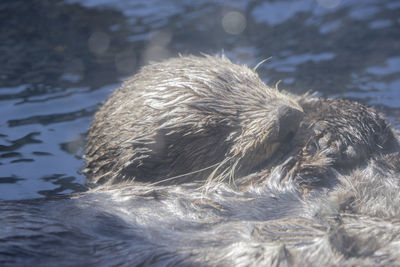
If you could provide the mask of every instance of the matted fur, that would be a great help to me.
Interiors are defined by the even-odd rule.
[[[400,260],[400,212],[399,153],[368,161],[367,166],[355,170],[347,175],[337,174],[331,178],[339,181],[333,188],[318,190],[304,195],[297,190],[295,185],[277,186],[276,176],[264,185],[249,186],[244,190],[233,189],[227,183],[219,183],[206,192],[202,192],[196,184],[188,184],[164,186],[136,185],[123,185],[98,189],[69,199],[10,202],[2,203],[0,222],[0,262],[2,266],[13,265],[54,265],[61,266],[82,265],[109,266],[113,265],[124,266],[152,265],[161,266],[307,266],[317,265],[336,266],[396,266]]]
[[[384,119],[373,109],[351,101],[315,98],[308,96],[291,96],[280,93],[276,103],[268,102],[276,108],[292,105],[304,113],[294,127],[288,127],[293,133],[280,140],[269,156],[261,155],[261,166],[246,169],[252,173],[235,177],[234,183],[213,179],[208,182],[207,190],[202,189],[207,177],[199,180],[199,173],[189,174],[186,181],[178,180],[177,184],[155,185],[151,179],[147,182],[116,178],[117,184],[100,186],[82,194],[55,199],[2,202],[0,206],[0,265],[114,266],[300,266],[400,266],[400,152],[398,136]],[[124,166],[123,160],[131,160],[125,153],[115,154],[118,165],[108,165],[109,157],[103,149],[113,147],[103,142],[115,142],[119,144],[129,136],[130,121],[120,122],[122,129],[113,128],[123,136],[104,136],[110,133],[106,121],[94,123],[91,134],[102,133],[97,147],[94,139],[89,140],[89,152],[94,160],[95,151],[100,151],[99,162],[93,161],[87,166],[98,166],[99,176],[104,177],[109,167]],[[126,112],[126,106],[109,100],[95,118],[99,121],[104,111],[113,109],[117,112]],[[216,150],[222,147],[220,162],[234,150],[235,143],[214,143]],[[212,65],[221,61],[229,65],[231,70],[244,70],[223,59],[207,57],[201,60]],[[237,142],[248,128],[242,125],[235,136]],[[279,121],[280,114],[263,118]],[[194,161],[187,170],[195,171],[197,167]],[[263,147],[269,147],[268,139],[263,139]],[[189,151],[197,152],[196,147],[183,148]],[[273,127],[287,124],[276,121]],[[201,112],[195,119],[207,117]],[[280,133],[272,128],[267,127],[268,131]],[[246,159],[259,155],[250,153]],[[248,123],[255,122],[250,115]],[[157,133],[152,127],[148,132]],[[197,59],[191,56],[187,62]],[[281,97],[287,100],[283,106]],[[213,140],[207,134],[206,140]],[[133,143],[125,142],[128,147]],[[134,140],[141,139],[135,135]]]
[[[97,113],[89,131],[86,153],[86,175],[89,184],[117,183],[123,181],[137,180],[151,182],[190,173],[190,177],[184,176],[179,179],[170,179],[168,183],[179,183],[197,178],[203,179],[210,174],[220,180],[226,177],[238,177],[253,172],[256,166],[269,158],[277,147],[286,137],[296,131],[302,115],[302,109],[294,100],[285,94],[264,84],[255,72],[247,67],[233,64],[225,57],[201,57],[190,56],[174,58],[147,66],[117,89]]]

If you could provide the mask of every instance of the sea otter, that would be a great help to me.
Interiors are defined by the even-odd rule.
[[[263,169],[272,170],[272,166],[282,164],[282,159],[287,160],[289,155],[293,157],[287,165],[292,164],[287,176],[303,177],[301,182],[308,185],[311,180],[321,180],[314,177],[311,172],[321,172],[333,164],[337,169],[344,170],[353,168],[369,159],[371,155],[396,150],[396,141],[387,123],[372,110],[353,102],[341,100],[321,100],[305,96],[294,96],[265,85],[254,70],[234,64],[225,57],[206,56],[202,57],[189,56],[174,58],[147,66],[117,89],[97,113],[89,131],[86,152],[86,172],[88,184],[115,184],[124,181],[156,182],[161,180],[162,184],[174,184],[199,180],[205,180],[209,177],[219,180],[228,177],[234,180]]]
[[[90,130],[87,151],[88,181],[98,185],[82,194],[53,199],[2,202],[0,208],[0,265],[46,265],[69,266],[74,265],[135,266],[139,265],[206,266],[308,266],[316,265],[338,266],[392,266],[400,263],[400,152],[398,135],[384,118],[373,109],[353,101],[290,95],[265,86],[251,69],[233,64],[224,57],[183,57],[148,66],[117,90],[99,111]],[[213,170],[217,179],[234,170],[233,181],[207,178],[210,174],[199,170],[196,164],[221,167]],[[156,92],[145,82],[161,76],[168,80],[157,81],[162,85]],[[172,175],[188,174],[182,181]],[[173,179],[163,183],[163,175]],[[180,166],[173,160],[181,160],[184,165]],[[189,159],[179,158],[179,151]],[[189,66],[187,74],[182,66]],[[174,83],[185,86],[175,88]],[[122,92],[134,88],[134,92]],[[213,99],[214,92],[220,93]]]

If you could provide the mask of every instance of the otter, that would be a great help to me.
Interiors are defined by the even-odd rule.
[[[398,135],[386,120],[372,108],[347,100],[318,98],[308,94],[297,96],[266,87],[250,69],[235,65],[225,58],[207,57],[185,57],[151,65],[129,80],[111,96],[97,114],[89,132],[87,155],[88,180],[98,185],[85,193],[53,199],[2,202],[0,206],[0,265],[109,265],[238,266],[280,266],[341,265],[393,266],[399,262],[400,240],[400,148]],[[234,171],[234,184],[220,179],[207,180],[210,170],[202,170],[195,165],[219,167],[226,170],[213,169],[217,176],[224,176],[227,172]],[[143,78],[151,73],[152,77],[165,76],[168,82],[158,81],[162,88],[155,92]],[[175,179],[174,174],[189,174],[184,180]],[[178,152],[182,153],[194,162],[185,161]],[[173,87],[175,83],[184,85],[186,89]],[[208,191],[200,188],[205,183],[209,184]],[[234,77],[239,80],[225,80],[221,77]],[[180,166],[173,160],[182,160],[184,166]],[[164,182],[162,175],[174,179]],[[245,100],[240,95],[256,96]],[[174,157],[169,161],[159,161],[169,156]],[[183,66],[188,66],[189,72],[185,74]],[[237,81],[239,87],[232,87],[233,81]],[[266,100],[264,94],[275,95]],[[258,107],[246,107],[246,102]],[[130,95],[135,96],[134,100],[125,97]],[[190,151],[199,158],[190,157]],[[199,95],[203,90],[204,102]],[[121,92],[135,88],[134,92]],[[145,102],[145,95],[149,96],[149,102]],[[236,106],[221,105],[226,102]],[[244,77],[255,79],[242,81]],[[260,85],[256,89],[248,85]],[[241,89],[250,90],[240,94]],[[167,67],[175,66],[179,71]],[[212,99],[214,92],[220,93]],[[210,104],[209,110],[203,104]]]
[[[317,172],[332,164],[342,171],[353,168],[373,155],[396,150],[396,140],[387,123],[372,110],[354,102],[342,100],[320,100],[304,96],[293,96],[264,84],[254,70],[234,64],[225,57],[201,56],[187,56],[167,60],[147,66],[117,89],[96,114],[89,131],[86,149],[86,175],[88,185],[115,184],[123,181],[156,182],[161,180],[162,184],[173,184],[216,177],[218,181],[228,177],[232,180],[264,169],[271,170],[273,166],[282,163],[281,156],[286,160],[288,153],[296,157],[289,162],[297,165],[288,170],[289,176],[304,176],[301,183],[308,185],[307,179],[317,179],[300,172],[311,172],[314,165]]]
[[[225,57],[204,57],[186,56],[167,60],[147,66],[117,89],[96,114],[89,131],[86,152],[86,173],[88,184],[111,184],[131,180],[149,182],[154,182],[162,178],[172,183],[202,179],[210,174],[217,177],[239,177],[254,172],[257,166],[271,157],[279,144],[288,141],[296,132],[304,112],[299,104],[288,95],[264,84],[255,72],[247,67],[233,64]],[[180,179],[167,179],[180,175]]]

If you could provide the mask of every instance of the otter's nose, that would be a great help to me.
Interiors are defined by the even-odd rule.
[[[285,105],[278,108],[278,119],[279,123],[278,140],[279,142],[283,142],[291,140],[297,131],[304,114],[300,107],[294,107]]]

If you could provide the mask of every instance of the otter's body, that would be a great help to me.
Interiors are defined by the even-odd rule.
[[[262,83],[253,71],[233,64],[226,59],[189,57],[169,60],[145,68],[116,91],[98,112],[89,133],[87,152],[88,183],[105,184],[79,195],[52,200],[34,200],[0,203],[0,265],[38,265],[168,266],[396,266],[400,261],[400,153],[398,137],[387,122],[373,109],[351,101],[286,95]],[[215,175],[220,178],[232,171],[235,185],[221,179],[209,179],[207,191],[202,189],[210,170],[195,172],[209,166],[216,166]],[[183,181],[172,176],[188,173]],[[173,178],[172,183],[153,183]]]

